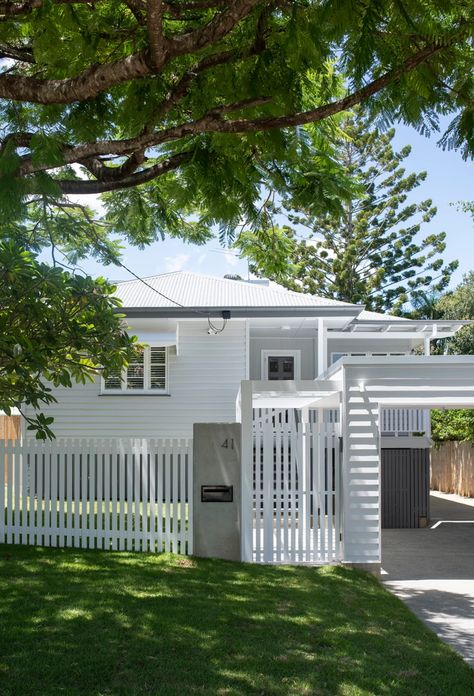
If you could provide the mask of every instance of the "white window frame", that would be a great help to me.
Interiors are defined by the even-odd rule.
[[[121,382],[121,387],[117,389],[107,389],[105,385],[105,380],[103,376],[101,378],[101,395],[117,395],[121,396],[142,395],[169,395],[169,347],[160,345],[158,344],[147,344],[144,349],[144,380],[145,388],[141,389],[131,389],[127,388],[127,368],[122,369]],[[165,348],[165,389],[151,389],[149,385],[151,377],[151,371],[150,348]]]
[[[284,357],[286,356],[294,358],[294,380],[301,380],[301,350],[296,349],[284,350],[275,350],[261,349],[261,380],[268,380],[268,357]]]

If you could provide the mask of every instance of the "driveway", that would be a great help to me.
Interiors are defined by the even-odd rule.
[[[474,668],[474,499],[464,500],[456,496],[433,493],[430,498],[431,512],[431,523],[428,529],[417,529],[383,530],[382,545],[382,582],[399,597],[442,639],[453,646]]]

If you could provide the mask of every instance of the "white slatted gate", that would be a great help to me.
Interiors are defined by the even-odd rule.
[[[339,423],[301,423],[292,418],[281,418],[272,410],[260,409],[254,424],[254,452],[253,559],[257,562],[272,563],[325,564],[341,560],[342,554],[341,523],[341,463]]]
[[[183,439],[111,440],[58,440],[45,443],[30,439],[19,443],[0,441],[0,511],[5,510],[5,515],[0,514],[0,543],[31,544],[47,546],[68,546],[109,550],[162,551],[185,554],[192,554],[192,441]]]

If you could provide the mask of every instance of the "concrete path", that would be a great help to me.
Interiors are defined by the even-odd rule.
[[[431,522],[428,529],[383,530],[382,547],[382,582],[399,597],[442,639],[453,646],[474,668],[474,500],[464,501],[458,496],[451,496],[437,493],[430,496]]]

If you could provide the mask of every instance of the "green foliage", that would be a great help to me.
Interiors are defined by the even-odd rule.
[[[432,437],[435,442],[452,441],[467,441],[474,442],[474,410],[470,409],[455,409],[451,410],[431,410]]]
[[[33,194],[62,210],[61,191],[67,193],[75,182],[112,184],[104,197],[107,219],[129,243],[146,244],[167,234],[195,242],[206,241],[214,224],[225,241],[236,236],[242,224],[252,230],[264,226],[260,203],[263,188],[281,192],[289,185],[295,202],[302,206],[311,198],[321,212],[340,212],[340,201],[347,197],[348,184],[335,149],[340,132],[336,116],[329,111],[314,116],[314,124],[269,126],[265,119],[288,117],[326,106],[387,74],[384,86],[364,100],[371,119],[386,124],[398,119],[426,133],[438,131],[438,115],[451,115],[452,123],[441,141],[445,147],[458,147],[466,157],[474,152],[472,136],[472,4],[450,0],[406,0],[402,3],[376,0],[253,2],[228,31],[213,39],[209,26],[218,26],[239,3],[163,3],[162,32],[171,54],[159,69],[150,68],[150,37],[156,29],[149,25],[147,3],[104,0],[94,2],[47,0],[33,3],[6,3],[0,14],[0,57],[11,57],[0,80],[14,78],[0,101],[0,209],[4,223],[18,223],[33,215],[29,203]],[[178,166],[138,188],[135,196],[123,192],[138,187],[133,176],[165,159],[185,152],[187,156]],[[403,62],[428,48],[434,52],[413,70]],[[32,98],[19,95],[22,80],[36,80]],[[203,35],[190,49],[172,50],[198,31]],[[126,77],[115,83],[114,77],[125,58],[130,66]],[[151,144],[135,147],[131,140],[147,133]],[[104,84],[93,76],[104,67],[110,68]],[[42,103],[34,102],[39,89],[48,86]],[[122,177],[118,168],[131,162],[136,161]],[[61,100],[77,77],[73,93]],[[128,143],[118,154],[112,145]],[[211,60],[212,67],[201,68],[205,60]]]
[[[445,294],[438,303],[437,308],[443,318],[452,319],[474,320],[474,270],[463,276],[462,282],[452,291]],[[454,354],[474,355],[474,324],[461,328],[449,341],[447,347],[447,352]]]
[[[460,201],[457,206],[460,211],[467,213],[472,216],[473,222],[474,220],[474,201]]]
[[[73,382],[84,383],[100,374],[121,369],[134,353],[133,342],[124,329],[121,315],[117,313],[118,302],[112,295],[114,288],[101,278],[95,280],[38,262],[35,254],[10,241],[0,243],[0,409],[9,415],[13,407],[18,407],[27,419],[29,429],[34,430],[37,438],[52,437],[52,419],[40,411],[44,406],[55,401],[51,386],[71,387]],[[31,408],[36,412],[34,416],[29,415]]]
[[[345,301],[362,304],[373,310],[398,312],[410,297],[429,291],[439,293],[446,287],[458,262],[444,263],[440,256],[445,249],[445,233],[430,233],[421,241],[416,240],[423,224],[430,222],[437,212],[430,199],[415,203],[407,202],[408,196],[426,178],[426,173],[407,173],[402,162],[410,153],[409,145],[395,153],[391,143],[395,131],[382,132],[370,125],[370,119],[358,110],[342,124],[344,134],[338,141],[336,157],[338,166],[349,181],[355,182],[349,197],[343,204],[342,212],[319,212],[312,203],[291,194],[272,210],[273,215],[284,214],[293,226],[285,228],[292,267],[278,276],[263,254],[254,263],[255,271],[274,278],[290,288]],[[253,250],[248,234],[245,239],[245,253],[250,257],[257,248],[259,232],[254,234]]]
[[[454,410],[440,410],[432,411],[432,433],[434,441],[459,440],[466,440],[474,442],[474,409],[456,409]],[[435,304],[436,318],[455,320],[474,320],[474,272],[472,271],[464,275],[462,282],[452,291],[445,293]],[[460,329],[453,337],[442,342],[443,351],[449,354],[462,355],[474,355],[474,325],[468,325]]]

